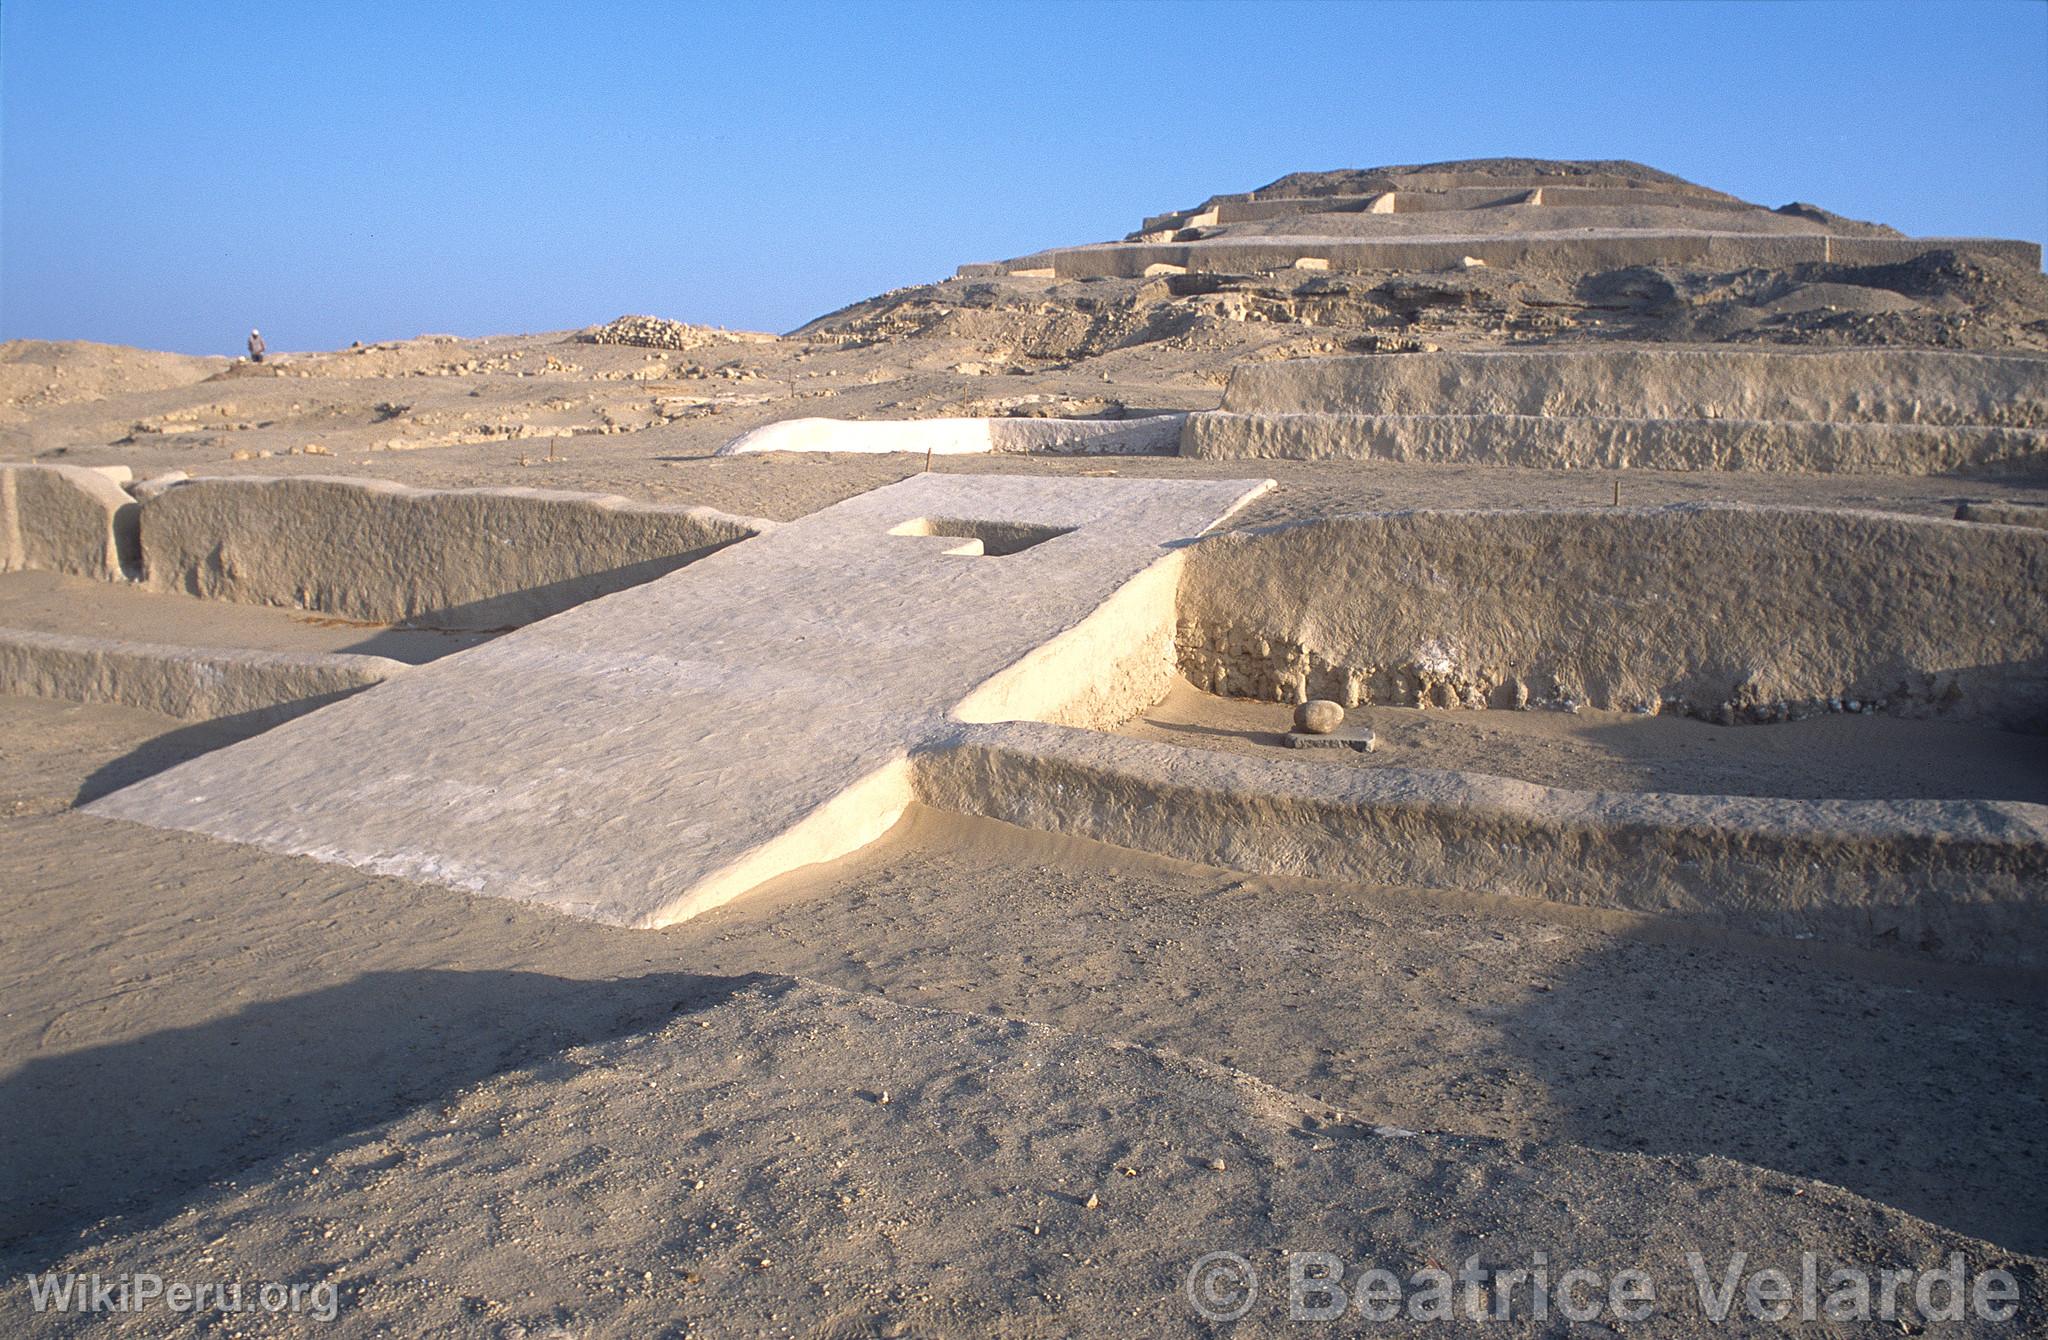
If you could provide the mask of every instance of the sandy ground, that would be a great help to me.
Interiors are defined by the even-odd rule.
[[[2042,1302],[2040,1264],[1957,1238],[1829,1188],[1714,1160],[1648,1158],[1429,1135],[1370,1124],[1213,1066],[1036,1025],[904,1006],[784,978],[670,978],[645,1034],[579,1047],[427,1101],[393,1122],[288,1158],[210,1191],[166,1223],[106,1243],[105,1255],[166,1278],[264,1278],[332,1289],[333,1334],[385,1335],[1033,1337],[1215,1334],[1195,1305],[1247,1312],[1238,1334],[1300,1333],[1282,1306],[1286,1253],[1341,1248],[1351,1262],[1411,1277],[1568,1260],[1579,1270],[1645,1269],[1649,1303],[1625,1322],[1564,1328],[1537,1308],[1525,1273],[1452,1305],[1496,1335],[1698,1335],[1704,1321],[1691,1275],[1814,1251],[1827,1269],[1879,1257],[1921,1271],[1948,1259],[2002,1272],[2030,1317]],[[1916,1326],[1878,1318],[1827,1327],[1834,1336],[1891,1336]],[[1448,1328],[1414,1311],[1373,1334],[1435,1335]],[[94,1333],[150,1335],[151,1322],[122,1317]],[[1740,1319],[1717,1334],[1771,1335],[1777,1326]],[[1996,1335],[2009,1326],[1941,1326],[1945,1334]],[[12,1299],[0,1314],[52,1333]],[[62,1263],[79,1270],[103,1258],[90,1248]]]
[[[181,646],[228,647],[311,654],[345,653],[381,656],[417,665],[488,639],[485,633],[397,628],[272,607],[206,600],[173,593],[155,593],[93,580],[37,571],[0,574],[0,627]]]
[[[676,351],[584,343],[572,331],[458,341],[438,336],[327,354],[280,355],[260,366],[240,363],[205,381],[114,391],[104,396],[0,405],[0,454],[80,461],[114,450],[141,467],[188,468],[191,461],[328,459],[328,464],[483,448],[508,465],[591,456],[630,441],[646,455],[702,453],[761,423],[798,416],[909,417],[1044,414],[1083,416],[1215,407],[1220,401],[1229,359],[1211,366],[1145,349],[1091,362],[1089,369],[1043,363],[1014,374],[990,370],[970,341],[942,340],[909,346],[862,346],[791,338]],[[86,345],[75,357],[81,371],[146,356],[144,352]]]
[[[563,1078],[562,1048],[647,1032],[704,978],[783,973],[901,1004],[1028,1020],[1072,1034],[1163,1049],[1237,1070],[1373,1125],[1624,1152],[1720,1156],[1838,1185],[2014,1251],[2048,1248],[2043,1074],[2048,1074],[2048,1010],[2039,979],[1678,929],[1642,919],[1502,899],[1241,876],[922,811],[858,857],[794,875],[717,913],[663,932],[617,931],[508,904],[68,812],[65,803],[209,743],[198,731],[138,712],[0,699],[5,834],[0,1099],[8,1124],[6,1225],[13,1265],[46,1261],[75,1243],[146,1229],[219,1180],[263,1175],[265,1160],[309,1150],[526,1064]],[[1044,1112],[1014,1109],[1006,1142],[1046,1130]],[[747,1153],[713,1154],[708,1136],[695,1156],[743,1177]],[[460,1201],[462,1182],[433,1192]]]
[[[1212,696],[1183,681],[1160,704],[1123,726],[1123,734],[1184,746],[1355,767],[1427,768],[1480,773],[1571,789],[1828,799],[1993,799],[2048,803],[2048,738],[1946,722],[1844,714],[1762,726],[1722,727],[1688,717],[1593,711],[1443,711],[1370,705],[1347,712],[1345,729],[1370,728],[1377,747],[1369,753],[1346,749],[1297,750],[1288,746],[1292,706]]]

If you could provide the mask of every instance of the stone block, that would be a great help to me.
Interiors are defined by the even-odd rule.
[[[117,482],[101,470],[58,465],[0,464],[0,571],[43,570],[107,580],[120,580],[138,571],[136,503]]]

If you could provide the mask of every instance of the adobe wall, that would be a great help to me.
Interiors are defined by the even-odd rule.
[[[1403,768],[1345,768],[1200,750],[1030,722],[972,727],[956,746],[917,758],[917,796],[928,805],[1214,866],[1249,872],[1397,885],[1460,888],[1683,918],[1755,933],[1826,940],[1867,948],[1910,948],[1955,960],[2040,967],[2048,920],[2048,806],[1982,801],[1810,801],[1662,794],[1606,794],[1552,788],[1478,774]]]
[[[44,570],[105,580],[120,579],[137,566],[136,507],[133,499],[105,471],[60,465],[0,464],[0,571]]]
[[[951,455],[999,452],[1053,454],[1175,454],[1185,414],[1157,414],[1118,419],[1070,419],[1023,417],[960,417],[902,420],[846,420],[814,417],[782,420],[748,431],[719,447],[718,456],[778,451],[871,454],[893,453]]]
[[[1316,412],[1385,415],[1475,414],[1670,419],[1810,420],[1910,424],[1969,424],[2048,429],[2048,358],[1890,349],[1773,352],[1739,349],[1594,349],[1408,354],[1301,360],[1239,366],[1228,383],[1221,408],[1238,413]]]
[[[489,629],[522,625],[607,593],[653,579],[771,525],[705,508],[637,503],[618,497],[521,489],[422,490],[377,480],[305,476],[192,479],[145,491],[139,519],[145,583],[152,590],[310,610],[372,622],[460,629]]]
[[[2013,525],[2039,529],[2048,529],[2048,504],[2031,504],[1981,501],[1958,504],[1955,514],[1957,520],[1988,524]]]
[[[1773,471],[1924,475],[1966,472],[2048,474],[2048,430],[1993,427],[1708,419],[1636,419],[1478,414],[1240,414],[1217,412],[1191,415],[1181,432],[1180,455],[1205,459],[1376,460],[1556,468]]]
[[[294,653],[161,645],[18,629],[0,629],[0,693],[133,707],[187,720],[239,718],[251,724],[269,724],[296,716],[410,669],[406,664],[375,655]]]
[[[1826,709],[1831,698],[1913,715],[1942,715],[2024,730],[2048,731],[2048,531],[1874,513],[1737,505],[1686,504],[1651,508],[1399,512],[1341,517],[1209,537],[1190,549],[1180,594],[1178,644],[1183,675],[1211,693],[1275,700],[1325,696],[1342,702],[1477,707],[1580,702],[1599,709],[1673,711],[1731,721],[1770,721]]]
[[[1848,238],[1806,234],[1732,233],[1628,230],[1603,234],[1555,233],[1493,234],[1467,237],[1378,239],[1303,237],[1221,238],[1195,242],[1111,243],[1047,251],[1004,262],[960,267],[960,275],[1048,269],[1059,279],[1142,278],[1150,265],[1176,265],[1194,272],[1254,272],[1283,268],[1302,256],[1321,257],[1339,271],[1452,269],[1469,256],[1497,268],[1551,269],[1581,273],[1659,264],[1731,269],[1758,267],[1778,269],[1828,262],[1863,265],[1901,262],[1938,249],[1998,257],[2020,266],[2041,267],[2040,244],[2012,239],[1962,238]]]
[[[1741,202],[1691,196],[1666,190],[1606,188],[1546,184],[1517,186],[1463,187],[1434,192],[1400,189],[1377,194],[1312,197],[1275,197],[1220,204],[1214,207],[1219,225],[1304,214],[1351,212],[1426,213],[1459,211],[1519,205],[1630,208],[1647,205],[1734,212],[1756,208]]]

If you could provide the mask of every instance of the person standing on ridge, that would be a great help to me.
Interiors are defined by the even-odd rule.
[[[249,335],[247,344],[249,356],[253,363],[263,363],[266,347],[258,329],[252,329]]]

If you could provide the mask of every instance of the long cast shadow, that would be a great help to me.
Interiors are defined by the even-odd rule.
[[[126,753],[101,765],[84,779],[72,800],[79,807],[189,760],[255,736],[283,722],[364,691],[359,687],[297,700],[238,714],[182,725],[145,740]]]
[[[440,606],[396,622],[395,631],[476,632],[498,634],[530,624],[588,602],[662,578],[749,537],[737,536],[603,570],[584,572],[554,581],[513,590],[458,605]],[[374,653],[374,638],[353,649]]]
[[[533,972],[429,970],[370,972],[339,986],[252,1005],[225,1018],[30,1062],[0,1083],[0,1251],[32,1263],[65,1250],[68,1237],[112,1214],[136,1215],[130,1226],[167,1216],[189,1192],[262,1161],[316,1146],[568,1047],[651,1031],[676,1014],[706,1009],[751,986],[784,981],[761,974],[727,977],[662,972],[622,980],[572,980]]]
[[[1690,1156],[1710,1154],[1819,1179],[2016,1251],[2048,1252],[2048,1130],[2038,1118],[2048,1094],[2048,1006],[2040,996],[2040,975],[1980,969],[1987,990],[1911,972],[1912,952],[1899,953],[1899,976],[1888,981],[1879,955],[1854,972],[1831,966],[1828,955],[1762,954],[1705,940],[1694,948],[1623,934],[1606,950],[1549,979],[1520,1006],[1493,1013],[1503,1040],[1550,1093],[1558,1137],[1597,1149]],[[2015,935],[2048,935],[2038,916],[2018,925]]]

